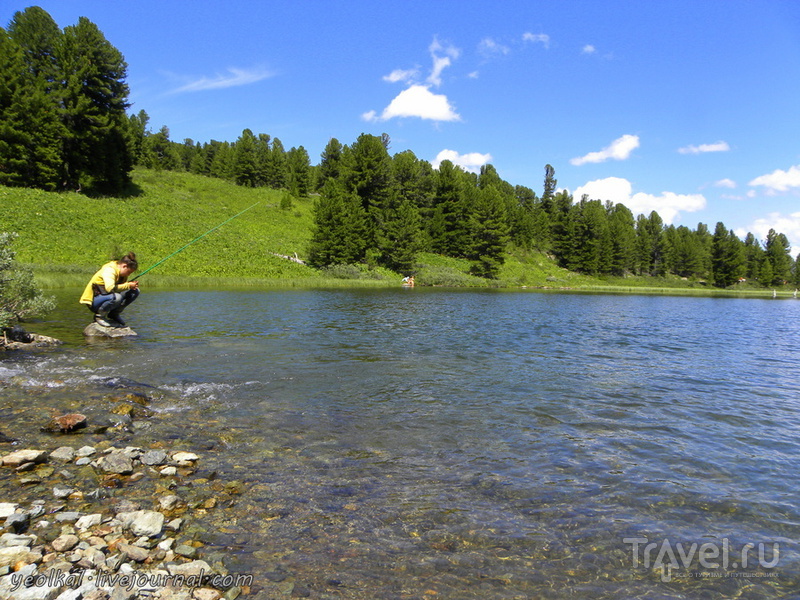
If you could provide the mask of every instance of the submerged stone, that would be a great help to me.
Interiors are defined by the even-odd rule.
[[[43,429],[44,431],[55,432],[60,432],[64,433],[83,428],[87,426],[87,416],[77,413],[72,413],[54,417]]]
[[[45,462],[47,458],[47,453],[41,450],[29,449],[22,449],[6,455],[2,458],[2,463],[7,466],[17,467],[24,463],[37,463]]]
[[[138,334],[129,327],[104,327],[95,322],[88,324],[84,330],[84,336],[89,337],[104,337],[109,338],[132,337],[138,336]]]

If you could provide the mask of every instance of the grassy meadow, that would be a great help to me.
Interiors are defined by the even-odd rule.
[[[81,287],[102,263],[130,251],[136,252],[140,265],[140,272],[253,204],[258,204],[144,275],[141,284],[154,287],[290,286],[400,286],[402,276],[382,268],[342,265],[320,271],[279,256],[296,256],[305,260],[313,223],[313,198],[292,198],[285,191],[241,187],[222,180],[184,173],[135,169],[131,192],[123,197],[89,197],[76,193],[56,193],[0,186],[0,231],[18,232],[15,248],[18,262],[30,266],[43,288]],[[508,255],[498,280],[490,281],[469,275],[469,261],[425,253],[418,256],[417,285],[496,287],[526,287],[644,293],[670,293],[731,294],[693,282],[629,277],[602,280],[574,273],[558,267],[551,259],[538,252],[514,250]],[[746,290],[747,295],[772,295],[770,290]]]

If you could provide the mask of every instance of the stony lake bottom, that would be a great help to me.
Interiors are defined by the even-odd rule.
[[[800,301],[439,289],[146,291],[124,314],[139,338],[89,342],[81,334],[91,315],[76,302],[79,291],[58,291],[59,310],[28,329],[65,340],[60,348],[23,356],[7,354],[0,362],[0,429],[21,447],[98,444],[112,434],[89,430],[65,436],[39,430],[53,413],[78,411],[95,421],[107,418],[109,393],[128,390],[148,395],[151,404],[129,427],[115,430],[113,444],[182,449],[201,454],[201,473],[208,481],[234,482],[237,492],[213,511],[198,510],[191,530],[205,555],[224,562],[229,571],[254,574],[253,598],[289,597],[299,589],[311,598],[788,598],[800,595],[800,355]],[[21,492],[5,472],[0,477],[3,495],[48,493],[31,487]],[[152,495],[152,487],[126,483],[108,495]]]

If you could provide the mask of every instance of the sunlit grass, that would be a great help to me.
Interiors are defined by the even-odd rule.
[[[299,287],[399,287],[402,276],[387,269],[357,265],[344,265],[318,270],[283,257],[288,256],[306,260],[313,224],[313,198],[293,198],[287,207],[285,191],[240,187],[219,179],[184,173],[138,169],[133,172],[133,194],[120,198],[92,198],[76,193],[49,193],[40,190],[0,187],[0,231],[16,231],[19,235],[15,243],[17,261],[33,268],[38,284],[47,289],[83,287],[100,265],[129,251],[137,252],[141,272],[257,202],[256,206],[207,235],[143,275],[140,282],[144,288]],[[419,254],[416,276],[417,286],[535,288],[561,290],[588,290],[597,292],[760,297],[772,296],[772,290],[748,287],[721,291],[704,282],[683,280],[679,276],[661,279],[648,277],[590,277],[559,268],[551,257],[534,250],[511,249],[495,281],[470,275],[470,260],[427,253]],[[777,292],[781,297],[792,294],[794,289],[782,288]]]

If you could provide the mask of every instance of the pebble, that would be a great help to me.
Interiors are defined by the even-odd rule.
[[[76,454],[76,452],[74,448],[70,446],[62,446],[50,453],[49,457],[51,460],[55,460],[63,462],[72,462]]]
[[[83,446],[76,451],[76,456],[81,457],[86,457],[93,456],[96,452],[95,448],[91,446]]]
[[[75,489],[70,487],[62,486],[55,486],[53,489],[53,493],[54,497],[58,499],[62,499],[67,497],[75,491]]]
[[[143,464],[150,466],[157,466],[165,464],[167,461],[167,455],[165,451],[159,450],[151,450],[146,452],[142,455],[140,459]]]
[[[66,534],[67,535],[62,535],[55,539],[52,544],[53,549],[57,552],[65,552],[75,547],[78,543],[79,539],[76,535]]]
[[[180,466],[188,466],[195,462],[199,460],[199,456],[195,453],[179,451],[172,454],[171,459],[175,462]]]
[[[113,474],[118,474],[125,475],[133,473],[134,468],[132,458],[123,451],[115,451],[100,458],[97,462],[100,469],[106,473]]]
[[[200,457],[193,452],[176,452],[170,455],[160,450],[147,450],[132,446],[122,448],[106,447],[104,443],[96,447],[85,446],[76,450],[69,446],[61,446],[49,451],[28,449],[14,451],[0,458],[0,464],[12,469],[36,467],[34,471],[16,479],[17,484],[42,482],[53,476],[71,483],[51,482],[52,496],[25,504],[18,502],[0,502],[0,519],[5,519],[6,529],[0,537],[0,600],[221,600],[232,600],[241,593],[238,589],[218,590],[211,587],[160,587],[153,583],[155,574],[187,577],[214,574],[219,572],[199,556],[202,548],[189,533],[178,542],[174,536],[184,525],[184,518],[167,519],[165,513],[174,517],[199,501],[191,497],[192,481],[187,481]],[[139,495],[114,496],[103,488],[81,489],[82,485],[108,485],[115,482],[132,491],[144,481],[155,482],[158,493],[152,498],[158,510],[148,510]],[[64,579],[76,573],[129,575],[136,585],[100,588],[84,579],[82,585],[70,585]],[[86,501],[99,502],[100,512],[80,512],[74,508],[91,506]],[[214,509],[216,498],[203,495],[201,502],[204,509]],[[19,581],[29,576],[39,578],[36,586],[20,586]],[[169,464],[160,473],[178,480],[163,480],[150,468]],[[61,464],[57,469],[41,465],[48,461]],[[198,484],[208,485],[208,480],[197,479]],[[45,581],[47,573],[57,575]],[[115,497],[113,504],[103,498]],[[72,466],[83,467],[73,473]]]
[[[45,461],[47,457],[47,453],[41,450],[27,449],[22,449],[6,455],[2,458],[2,464],[6,466],[17,467],[25,463],[40,463]]]
[[[81,516],[76,522],[75,527],[81,530],[86,530],[90,528],[100,524],[102,521],[102,515],[98,513],[93,514]]]

